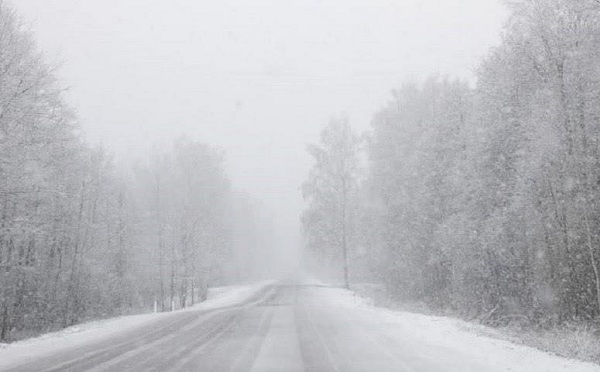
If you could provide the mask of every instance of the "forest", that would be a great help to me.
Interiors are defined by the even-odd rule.
[[[418,304],[438,313],[454,314],[495,326],[512,325],[549,328],[575,322],[596,326],[600,315],[600,47],[600,2],[596,0],[521,0],[508,2],[510,13],[499,43],[478,64],[472,82],[439,73],[419,82],[400,85],[373,116],[369,129],[361,134],[345,115],[336,116],[324,128],[318,142],[307,147],[314,164],[301,188],[306,208],[300,217],[307,252],[337,268],[340,280],[348,288],[368,281],[384,287],[388,296],[401,303]],[[203,301],[210,286],[263,277],[273,270],[273,219],[262,203],[230,182],[225,150],[182,134],[129,165],[102,147],[86,142],[81,120],[68,102],[55,65],[48,63],[24,23],[11,7],[0,1],[0,342],[13,341],[87,321],[130,313],[172,311]]]
[[[388,102],[376,113],[366,134],[357,133],[344,116],[333,119],[323,130],[319,143],[308,148],[315,163],[302,191],[308,204],[302,218],[308,250],[336,264],[344,272],[346,286],[366,281],[384,283],[387,293],[398,301],[421,304],[439,313],[453,313],[488,324],[551,327],[575,321],[593,325],[600,318],[600,49],[600,2],[593,0],[524,0],[509,2],[510,14],[502,34],[502,41],[479,62],[474,83],[439,74],[417,84],[406,84],[393,91]]]
[[[56,67],[45,62],[25,24],[9,6],[0,1],[0,342],[11,341],[62,328],[88,320],[144,311],[168,311],[192,305],[203,300],[208,286],[259,277],[267,263],[251,259],[270,249],[263,237],[269,234],[270,219],[260,204],[250,196],[237,190],[229,181],[224,164],[225,154],[219,149],[183,136],[172,141],[170,146],[157,146],[146,159],[140,159],[132,169],[116,161],[104,148],[88,145],[84,139],[78,117],[64,99],[64,88],[56,78]]]

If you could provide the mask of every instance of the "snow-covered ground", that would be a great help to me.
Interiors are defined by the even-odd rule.
[[[494,330],[457,319],[431,316],[391,310],[372,306],[372,301],[362,298],[347,290],[336,288],[324,288],[321,292],[320,300],[338,308],[340,312],[360,314],[362,319],[368,324],[378,324],[377,331],[384,333],[387,338],[401,345],[411,344],[411,352],[422,356],[445,360],[446,365],[460,365],[465,362],[485,366],[485,371],[581,372],[600,372],[600,365],[566,359],[529,347],[496,338],[483,335],[485,331],[493,334]],[[438,352],[444,350],[443,356]]]
[[[600,372],[600,366],[561,358],[538,350],[486,335],[493,330],[455,319],[388,310],[372,306],[372,301],[362,298],[347,290],[322,284],[315,281],[307,281],[298,286],[291,282],[273,286],[254,302],[247,301],[271,283],[267,282],[250,285],[215,288],[209,292],[209,299],[193,308],[171,313],[137,315],[87,323],[40,337],[8,345],[0,349],[0,370],[13,366],[23,365],[33,357],[55,356],[65,350],[71,350],[69,354],[55,360],[44,360],[40,366],[53,367],[74,363],[85,370],[94,366],[101,370],[115,370],[113,366],[130,365],[129,370],[143,371],[152,357],[168,368],[173,363],[191,363],[216,366],[216,370],[230,370],[237,365],[254,371],[275,370],[401,371],[512,372]],[[190,324],[149,340],[143,336],[164,320],[163,326],[177,317]],[[141,343],[127,343],[119,353],[113,354],[114,342],[120,335],[128,339],[134,333]],[[215,311],[200,319],[184,312],[223,308],[241,303],[246,305]],[[85,345],[93,350],[81,355],[78,348]]]
[[[172,312],[154,313],[126,316],[90,322],[70,327],[60,331],[46,334],[41,336],[9,344],[0,344],[0,369],[13,365],[18,365],[27,361],[33,356],[40,357],[54,354],[63,350],[96,342],[113,337],[120,333],[132,331],[139,327],[146,326],[153,322],[159,322],[179,313],[186,311],[211,310],[234,305],[244,302],[261,291],[272,282],[265,281],[249,285],[240,285],[209,288],[207,301],[185,309]]]

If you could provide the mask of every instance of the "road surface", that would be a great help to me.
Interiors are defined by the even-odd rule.
[[[340,290],[318,285],[279,284],[269,286],[249,299],[237,305],[213,310],[184,311],[162,320],[131,331],[122,332],[109,339],[29,361],[25,364],[8,370],[12,372],[36,371],[61,372],[87,371],[94,372],[130,371],[134,372],[167,371],[375,371],[488,371],[490,366],[478,364],[443,345],[424,344],[408,334],[392,336],[384,321],[368,314],[359,307],[354,308],[337,303],[333,294]]]

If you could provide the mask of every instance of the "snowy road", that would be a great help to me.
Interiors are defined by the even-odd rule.
[[[113,337],[70,348],[37,358],[32,354],[24,364],[9,366],[7,371],[47,371],[57,372],[80,371],[100,372],[111,371],[360,371],[598,371],[596,366],[564,360],[527,348],[466,333],[462,336],[438,322],[433,333],[426,323],[419,324],[426,317],[406,319],[395,313],[368,307],[348,292],[339,289],[316,285],[277,284],[265,287],[237,305],[180,312],[128,331],[116,332]]]

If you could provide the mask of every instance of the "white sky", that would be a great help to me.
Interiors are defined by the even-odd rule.
[[[228,170],[234,185],[260,198],[272,207],[286,234],[295,230],[302,205],[299,186],[305,178],[311,161],[305,151],[306,144],[317,140],[319,131],[331,116],[345,113],[359,130],[367,129],[372,114],[387,101],[390,90],[405,80],[416,81],[438,71],[470,79],[479,59],[498,43],[505,10],[498,0],[78,0],[11,0],[35,32],[40,46],[52,60],[62,61],[61,77],[70,88],[68,98],[79,114],[90,142],[101,142],[120,157],[143,156],[156,141],[167,141],[182,134],[219,146],[227,152]]]

